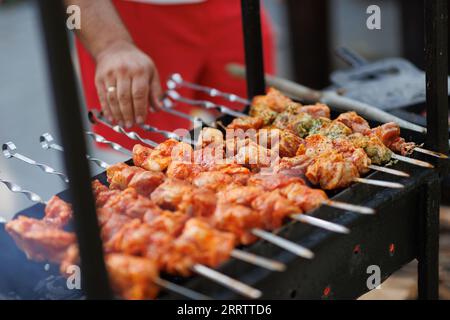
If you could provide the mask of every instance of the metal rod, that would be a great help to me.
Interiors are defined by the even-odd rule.
[[[404,162],[418,166],[426,168],[430,168],[431,169],[435,167],[431,164],[427,162],[411,158],[403,156],[396,154],[393,153],[391,157],[392,159]]]
[[[117,143],[106,140],[103,136],[100,135],[90,131],[86,131],[86,135],[92,138],[94,141],[98,143],[107,145],[113,149],[122,153],[128,156],[132,156],[132,152],[124,147]]]
[[[148,145],[152,147],[156,147],[159,145],[158,144],[150,140],[141,137],[138,133],[134,132],[129,132],[127,131],[122,127],[118,125],[112,125],[103,119],[102,113],[94,114],[94,112],[90,111],[89,111],[88,115],[90,120],[92,124],[96,124],[99,123],[108,127],[114,131],[118,133],[124,134],[124,135],[133,140],[135,140]]]
[[[400,189],[404,188],[404,185],[399,183],[384,181],[385,180],[380,180],[361,178],[355,178],[354,182],[360,183],[377,186],[388,188],[396,189]]]
[[[296,214],[298,215],[293,215],[289,217],[293,219],[295,219],[294,220],[324,229],[330,231],[343,234],[348,234],[351,232],[350,231],[347,227],[340,225],[327,221],[320,219],[304,214]]]
[[[58,176],[63,182],[68,183],[69,181],[68,177],[64,174],[45,164],[36,161],[19,153],[16,152],[17,148],[13,142],[9,142],[2,145],[3,156],[8,159],[14,158],[33,166],[34,166],[40,169],[47,174]]]
[[[188,298],[192,300],[211,300],[211,298],[207,296],[192,290],[161,278],[154,279],[154,283],[163,288],[167,290]]]
[[[38,195],[37,194],[30,191],[24,189],[18,185],[14,183],[0,178],[0,182],[8,188],[11,192],[25,195],[30,201],[37,203],[46,204],[46,202]]]
[[[180,74],[176,73],[171,75],[170,79],[173,80],[168,82],[168,89],[174,90],[180,87],[186,87],[193,90],[198,91],[205,93],[211,97],[220,97],[230,102],[237,102],[248,106],[251,102],[250,100],[243,98],[235,94],[221,91],[215,88],[199,85],[195,83],[189,82],[184,80]]]
[[[259,256],[251,253],[236,249],[231,252],[231,257],[235,258],[242,261],[273,271],[282,272],[286,270],[286,265],[280,262],[270,259]]]
[[[203,108],[207,110],[216,110],[224,114],[229,115],[233,117],[245,117],[248,115],[242,112],[235,111],[228,107],[205,100],[197,100],[186,98],[182,96],[177,92],[173,90],[167,92],[168,97],[175,101]]]
[[[373,209],[368,207],[351,204],[337,201],[333,200],[326,200],[321,204],[331,207],[339,209],[367,215],[372,215],[376,213],[377,212]]]
[[[314,253],[310,250],[302,246],[280,237],[272,233],[263,230],[257,229],[252,229],[252,233],[256,236],[281,248],[282,248],[298,256],[308,259],[314,259]]]
[[[449,158],[447,155],[434,151],[422,148],[423,147],[415,147],[414,150],[416,152],[422,153],[428,155],[439,158],[443,159],[447,159]]]
[[[382,172],[389,174],[398,176],[403,177],[410,177],[410,174],[407,173],[403,171],[398,170],[380,166],[376,165],[369,165],[369,169]]]
[[[247,71],[247,88],[248,98],[252,99],[256,96],[265,94],[265,89],[266,87],[264,75],[264,65],[263,48],[261,24],[260,9],[260,0],[241,0],[242,16],[244,40],[245,55],[245,59]]]
[[[52,149],[60,152],[64,152],[64,148],[61,146],[55,143],[52,135],[48,133],[46,133],[40,136],[40,143],[43,149],[48,150]],[[100,159],[93,157],[89,155],[86,155],[87,160],[95,164],[99,167],[106,170],[110,167],[110,165]]]
[[[80,105],[75,76],[71,58],[69,43],[67,35],[65,11],[63,1],[41,0],[38,3],[45,40],[48,62],[52,84],[55,111],[57,115],[60,134],[63,144],[66,149],[64,156],[65,163],[70,181],[70,189],[74,215],[74,224],[80,252],[81,268],[81,279],[82,287],[88,299],[112,299],[113,297],[109,284],[103,254],[103,248],[100,236],[100,231],[96,214],[93,196],[91,189],[91,178],[90,169],[85,157],[86,149],[81,118]]]
[[[428,130],[427,139],[427,145],[433,150],[446,154],[449,152],[448,135],[449,124],[448,123],[448,22],[448,0],[426,0],[425,4],[426,48],[425,52],[426,60],[426,85],[427,107],[427,126]]]
[[[217,271],[203,265],[197,265],[199,264],[193,266],[193,271],[199,274],[230,289],[231,290],[236,292],[242,295],[253,299],[257,299],[262,296],[262,292],[259,290],[251,287],[237,280],[227,276]]]

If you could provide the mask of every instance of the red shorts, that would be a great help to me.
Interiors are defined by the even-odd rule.
[[[242,96],[246,96],[246,89],[245,82],[229,76],[225,70],[225,66],[231,62],[244,63],[244,52],[240,0],[209,0],[203,3],[179,5],[155,5],[119,0],[113,2],[138,47],[153,58],[158,69],[164,90],[166,81],[171,74],[176,72],[181,74],[185,80],[217,88],[228,92],[232,92]],[[86,103],[89,109],[101,109],[95,86],[95,61],[77,40],[78,55],[81,69],[82,81]],[[172,131],[179,128],[190,128],[191,122],[163,112],[149,114],[147,122],[159,128]],[[273,36],[267,16],[263,12],[262,19],[262,25],[265,54],[265,68],[268,73],[274,73],[274,47]],[[94,130],[108,139],[118,142],[127,147],[132,147],[135,142],[102,126],[95,126]],[[143,136],[159,142],[165,139],[160,135],[150,134],[137,128],[132,129]],[[194,98],[204,98],[206,96],[184,89],[180,91],[184,96]],[[187,113],[195,112],[193,108],[179,105],[177,109]]]

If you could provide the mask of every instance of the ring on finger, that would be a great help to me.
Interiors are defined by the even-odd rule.
[[[117,87],[115,86],[108,86],[107,88],[107,92],[110,93],[115,93],[117,91]]]

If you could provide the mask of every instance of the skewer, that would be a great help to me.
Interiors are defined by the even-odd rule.
[[[323,229],[337,233],[348,234],[350,233],[350,230],[344,226],[333,223],[307,215],[303,214],[299,214],[290,216],[293,219],[300,222],[307,223],[312,225],[319,226]]]
[[[247,115],[241,112],[232,110],[232,109],[222,105],[216,104],[212,102],[204,100],[195,100],[183,97],[177,92],[173,90],[169,90],[167,93],[168,97],[175,101],[184,103],[204,108],[208,110],[214,109],[217,110],[222,113],[235,117],[242,117],[247,116]]]
[[[254,254],[243,251],[242,250],[234,249],[231,253],[232,257],[245,262],[273,271],[284,271],[286,267],[285,265],[277,261],[259,256]],[[41,135],[40,141],[44,149],[51,149],[59,151],[64,153],[64,148],[53,142],[53,137],[48,133]],[[106,170],[110,165],[103,161],[99,159],[93,158],[87,155],[87,159],[95,163]]]
[[[198,91],[203,92],[212,97],[220,97],[225,99],[231,102],[237,102],[248,106],[252,102],[235,94],[229,93],[224,92],[217,89],[205,86],[200,85],[190,82],[184,80],[180,74],[176,73],[171,75],[170,80],[172,80],[167,82],[169,90],[174,90],[180,87],[184,87],[192,89]]]
[[[88,116],[91,123],[94,124],[100,123],[108,127],[114,131],[118,133],[124,134],[124,135],[133,140],[137,140],[147,145],[154,147],[158,146],[157,145],[156,143],[150,140],[142,138],[138,133],[134,132],[129,132],[125,130],[125,129],[118,125],[112,125],[107,122],[100,119],[101,117],[101,112],[97,115],[93,114],[95,113],[91,111],[89,111]]]
[[[210,297],[194,291],[190,289],[168,281],[158,277],[154,281],[155,284],[167,290],[188,298],[192,300],[212,300]]]
[[[189,115],[191,114],[184,113],[174,109],[174,105],[172,101],[168,98],[164,98],[162,101],[163,105],[161,108],[162,111],[173,115],[182,118],[189,120],[192,124],[194,128],[206,126],[215,128],[216,126],[215,122],[206,123],[204,120],[199,117],[193,116]]]
[[[373,209],[368,207],[350,204],[333,200],[327,200],[322,203],[322,204],[328,206],[339,209],[353,212],[366,215],[372,215],[376,213],[377,212]]]
[[[373,170],[382,172],[402,177],[410,177],[410,174],[406,172],[398,170],[380,166],[376,165],[369,165],[368,168]]]
[[[377,186],[395,189],[400,189],[404,188],[404,185],[399,183],[391,182],[380,180],[371,179],[361,178],[355,178],[354,181],[358,183],[360,183]]]
[[[90,131],[88,131],[87,130],[86,135],[92,138],[95,142],[107,145],[113,149],[122,153],[126,155],[131,157],[132,156],[132,152],[120,145],[120,144],[113,142],[107,140],[103,137],[102,136]]]
[[[68,183],[69,181],[66,175],[60,172],[59,172],[52,168],[47,165],[40,163],[25,156],[16,152],[17,148],[13,142],[9,142],[4,144],[3,144],[2,148],[3,152],[3,155],[8,159],[15,158],[28,164],[37,167],[47,174],[55,175],[62,179],[65,183]]]
[[[182,86],[205,93],[212,97],[216,97],[219,96],[231,102],[239,102],[245,105],[251,105],[251,101],[233,94],[229,93],[223,92],[217,89],[198,85],[193,83],[187,82],[182,79],[181,75],[177,74],[173,74],[167,84],[168,84],[169,89],[174,90],[178,87]],[[413,151],[425,154],[431,156],[443,159],[449,159],[449,156],[442,153],[426,149],[422,147],[414,147]],[[430,168],[428,165],[425,167]],[[397,120],[393,122],[398,122]],[[423,164],[419,166],[424,166]]]
[[[431,164],[427,162],[411,158],[403,156],[393,153],[392,155],[392,159],[412,164],[418,166],[428,168],[433,168],[435,167]]]
[[[52,149],[57,151],[64,152],[64,148],[61,146],[55,143],[53,138],[51,134],[47,133],[44,133],[44,134],[40,136],[40,143],[43,149],[48,150]],[[91,157],[90,155],[86,155],[87,160],[94,163],[101,168],[102,168],[106,170],[110,165],[107,163],[97,158]]]
[[[429,155],[435,157],[443,159],[447,159],[450,158],[446,155],[442,153],[437,152],[422,148],[423,147],[415,147],[413,150],[417,152]]]
[[[304,247],[271,233],[264,230],[257,229],[253,229],[252,232],[254,235],[290,252],[298,256],[308,259],[314,259],[314,253],[310,250]]]
[[[193,271],[218,283],[228,288],[253,299],[259,298],[262,294],[259,290],[253,288],[237,280],[227,276],[219,272],[198,264],[193,267]],[[185,296],[192,299],[196,299],[200,297],[203,299],[208,298],[189,289],[181,287],[177,285],[161,279],[158,279],[155,283],[168,290],[174,291],[178,294]],[[26,196],[30,200],[36,203],[47,204],[40,196],[30,191],[25,190],[16,184],[2,179],[0,179],[0,182],[4,184],[11,192],[22,194]],[[250,260],[251,254],[246,257]],[[166,284],[171,284],[167,286]]]
[[[262,292],[259,290],[251,287],[237,280],[227,276],[203,265],[197,265],[199,264],[193,266],[193,271],[207,278],[224,286],[229,288],[229,289],[245,296],[253,299],[257,299],[262,296]]]
[[[151,126],[147,124],[140,125],[140,127],[146,131],[160,134],[169,139],[173,139],[181,142],[185,142],[189,144],[193,144],[194,143],[191,139],[184,137],[178,135],[172,132],[167,131],[159,129],[155,127]]]

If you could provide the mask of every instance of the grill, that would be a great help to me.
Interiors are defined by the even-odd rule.
[[[448,162],[441,159],[432,159],[436,171],[403,163],[396,164],[393,168],[410,173],[411,177],[406,178],[390,176],[379,172],[372,174],[367,178],[397,182],[405,186],[401,189],[380,188],[363,184],[355,184],[341,192],[329,194],[334,200],[351,203],[376,209],[377,215],[363,215],[351,212],[339,211],[322,206],[313,213],[314,217],[339,224],[351,230],[351,234],[343,235],[294,222],[284,226],[277,234],[282,237],[312,250],[315,254],[314,259],[306,260],[266,242],[260,241],[242,250],[285,263],[287,268],[286,272],[275,272],[259,268],[233,259],[222,266],[218,271],[253,287],[258,288],[266,299],[354,299],[368,291],[368,277],[379,269],[381,280],[385,280],[391,274],[413,259],[419,259],[419,293],[421,298],[437,298],[438,211],[441,175],[448,171]],[[88,298],[111,298],[102,256],[92,196],[89,192],[91,179],[85,155],[86,149],[83,141],[81,121],[72,121],[80,118],[78,103],[66,36],[62,31],[63,11],[51,1],[44,0],[39,3],[43,18],[49,56],[52,63],[51,71],[63,143],[66,147],[65,158],[71,189],[58,195],[74,205],[74,227],[78,237],[81,259],[91,263],[81,265],[84,291]],[[21,282],[19,295],[28,298],[73,298],[78,296],[62,288],[65,283],[56,274],[51,265],[48,270],[41,265],[27,261],[2,229],[0,240],[7,249],[0,254],[0,260],[13,262],[2,266],[8,278]],[[444,153],[448,151],[447,128],[439,118],[446,110],[447,93],[442,81],[444,72],[435,65],[442,66],[446,57],[437,53],[445,47],[443,38],[430,26],[428,47],[429,57],[428,80],[428,98],[431,103],[435,102],[438,107],[429,110],[428,138],[413,131],[403,130],[403,137],[418,143],[428,142],[430,148]],[[243,1],[243,14],[247,59],[247,84],[250,98],[265,92],[259,22],[259,1]],[[168,278],[173,282],[216,299],[237,299],[243,296],[200,276],[187,279]],[[426,14],[437,21],[446,4],[445,1],[428,1]],[[43,210],[43,204],[38,204],[18,214],[41,218]],[[164,299],[180,298],[178,294],[164,292],[159,296]],[[6,293],[11,284],[6,279],[0,285],[1,292]],[[226,116],[218,120],[225,124],[232,120],[232,116]],[[95,177],[106,184],[105,173]],[[446,20],[433,27],[445,29]],[[418,159],[431,160],[419,154]]]

